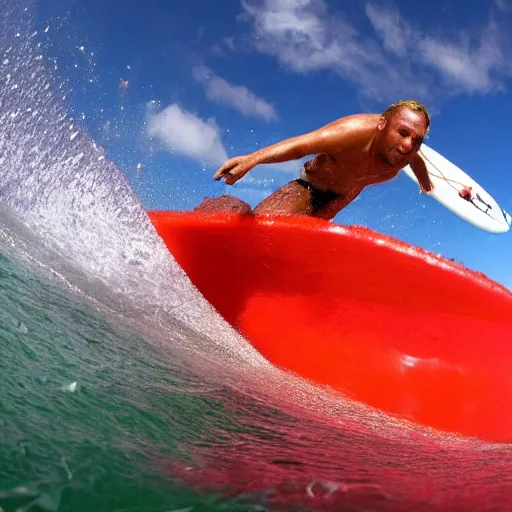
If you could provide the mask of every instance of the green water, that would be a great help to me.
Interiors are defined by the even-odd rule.
[[[205,495],[185,489],[162,471],[162,460],[187,459],[187,453],[197,440],[205,442],[216,425],[229,426],[230,420],[220,401],[208,396],[194,394],[180,371],[162,360],[161,353],[136,331],[106,318],[88,303],[59,284],[29,270],[19,263],[0,254],[0,432],[0,505],[5,512],[17,510],[94,511],[249,510],[246,506],[222,499],[214,494]]]

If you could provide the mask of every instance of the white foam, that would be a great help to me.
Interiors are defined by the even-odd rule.
[[[133,309],[171,328],[180,321],[232,353],[253,361],[263,359],[223,321],[192,285],[156,233],[144,210],[118,170],[105,157],[104,151],[90,140],[86,133],[76,131],[61,99],[64,91],[53,94],[63,86],[53,88],[45,65],[29,35],[31,21],[16,2],[7,1],[10,6],[0,20],[0,55],[10,52],[5,71],[10,83],[0,82],[0,165],[0,201],[11,208],[40,239],[42,244],[59,256],[47,264],[72,281],[76,276],[68,269],[75,268],[89,277],[79,283],[97,291],[103,286],[116,295],[119,302],[108,306]],[[19,30],[19,38],[12,42],[12,27]],[[19,114],[26,112],[29,105],[32,110],[31,115]],[[12,90],[13,82],[19,87]]]

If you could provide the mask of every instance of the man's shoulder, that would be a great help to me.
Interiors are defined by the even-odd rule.
[[[340,118],[338,121],[342,122],[345,124],[352,125],[356,127],[368,127],[366,126],[376,127],[377,124],[381,116],[378,114],[355,114]]]
[[[348,132],[353,133],[370,134],[376,129],[380,116],[379,114],[355,114],[353,115],[345,116],[340,118],[333,123],[335,127]]]

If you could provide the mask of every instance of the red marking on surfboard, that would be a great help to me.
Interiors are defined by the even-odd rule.
[[[275,365],[319,384],[329,386],[348,396],[394,415],[442,430],[493,441],[512,441],[512,295],[508,290],[486,277],[419,248],[361,227],[347,227],[307,217],[244,217],[237,215],[204,215],[188,212],[149,212],[151,220],[170,251],[194,284],[219,313]]]

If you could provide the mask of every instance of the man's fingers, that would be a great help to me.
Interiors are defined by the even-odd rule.
[[[220,180],[224,172],[225,168],[223,165],[222,167],[218,169],[214,175],[214,179],[216,180]]]
[[[233,165],[231,164],[229,165],[225,164],[215,173],[214,178],[216,180],[220,180],[224,175],[229,174],[233,167]]]
[[[214,179],[218,181],[223,178],[225,178],[225,183],[229,185],[233,184],[246,174],[248,169],[244,166],[242,162],[237,160],[238,161],[229,161],[224,164],[214,175]]]

